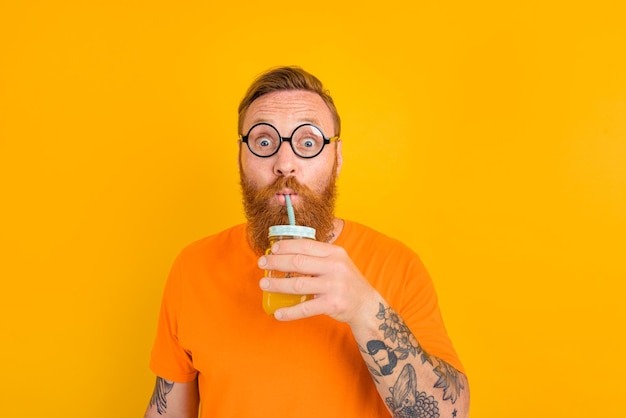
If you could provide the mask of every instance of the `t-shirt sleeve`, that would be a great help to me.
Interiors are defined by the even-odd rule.
[[[414,254],[407,268],[407,272],[402,295],[402,302],[398,312],[412,332],[424,350],[428,353],[445,361],[460,371],[464,373],[464,369],[460,361],[446,330],[439,306],[436,291],[432,279],[418,256]]]
[[[189,382],[196,378],[197,372],[193,365],[191,355],[179,342],[179,329],[181,318],[181,308],[182,276],[181,257],[179,256],[172,267],[164,289],[158,320],[155,341],[152,349],[149,366],[156,375],[177,382]]]

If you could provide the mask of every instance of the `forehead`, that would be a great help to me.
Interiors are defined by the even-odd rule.
[[[295,128],[303,123],[312,123],[319,127],[327,136],[334,135],[334,124],[331,112],[322,98],[314,92],[298,90],[272,92],[262,96],[252,102],[245,115],[243,122],[243,131],[247,132],[252,125],[261,122],[269,123],[275,126],[283,135],[287,135]]]

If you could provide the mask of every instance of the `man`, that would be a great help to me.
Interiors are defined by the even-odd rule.
[[[359,224],[334,217],[335,180],[342,166],[339,116],[332,99],[317,78],[297,67],[281,67],[263,74],[251,85],[239,108],[239,163],[247,222],[189,245],[177,258],[166,285],[150,364],[158,379],[145,417],[197,417],[199,407],[202,417],[457,417],[468,416],[469,392],[463,369],[444,328],[431,279],[419,259],[406,245]],[[297,223],[315,228],[317,240],[292,240],[275,243],[266,256],[268,226],[288,223],[286,200],[292,201]],[[270,317],[261,308],[261,291],[316,296],[310,300],[278,310]],[[383,371],[367,348],[385,347],[397,360]],[[301,273],[300,277],[275,279],[263,277],[263,269]]]

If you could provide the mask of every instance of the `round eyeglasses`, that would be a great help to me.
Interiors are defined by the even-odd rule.
[[[313,158],[320,154],[326,144],[339,140],[339,136],[335,136],[330,138],[325,137],[320,128],[312,124],[308,123],[303,124],[295,128],[290,137],[281,137],[277,129],[273,125],[263,122],[252,126],[246,135],[240,135],[240,140],[247,145],[250,151],[255,155],[262,158],[270,157],[277,153],[283,141],[289,142],[294,153],[301,158]]]

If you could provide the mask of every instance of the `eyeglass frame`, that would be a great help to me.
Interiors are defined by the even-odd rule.
[[[288,142],[294,154],[300,158],[309,159],[314,158],[321,154],[327,144],[340,140],[339,134],[332,137],[326,137],[321,129],[317,126],[311,123],[304,123],[298,126],[294,129],[289,137],[282,137],[277,128],[269,123],[265,122],[259,122],[250,127],[246,135],[239,134],[239,138],[240,142],[245,143],[252,154],[260,158],[268,158],[273,156],[279,152],[283,142]],[[303,126],[310,126],[316,129],[321,133],[323,140],[323,144],[319,151],[315,155],[309,156],[301,156],[295,149],[292,140],[294,133]],[[274,152],[266,156],[259,155],[252,150],[249,144],[248,139],[251,131],[256,127],[262,125],[269,126],[277,133],[279,140],[279,144]]]

